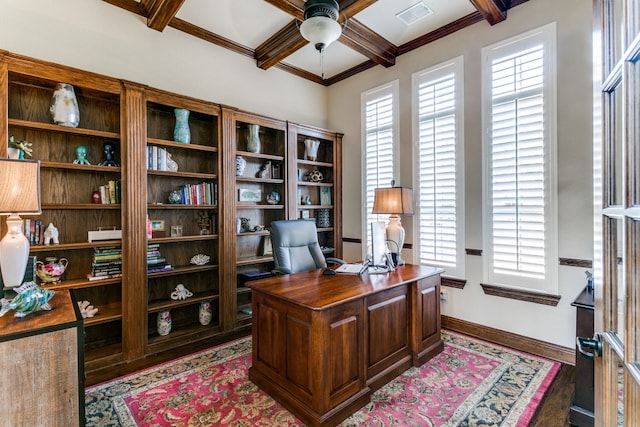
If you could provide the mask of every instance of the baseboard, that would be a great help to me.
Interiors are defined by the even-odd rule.
[[[568,348],[538,340],[528,337],[489,327],[448,316],[441,315],[442,328],[451,330],[507,347],[543,357],[570,365],[575,366],[575,350],[572,348]]]

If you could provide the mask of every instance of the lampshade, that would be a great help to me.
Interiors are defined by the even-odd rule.
[[[341,34],[341,26],[337,21],[339,8],[338,3],[334,0],[306,0],[304,7],[304,20],[300,27],[300,32],[303,37],[314,45],[317,50],[321,52],[330,44],[339,38]]]
[[[414,215],[413,205],[412,189],[403,187],[391,187],[389,188],[375,188],[374,203],[372,213],[377,214]]]
[[[41,213],[40,204],[40,166],[38,161],[0,159],[0,215],[9,215],[6,221],[7,231],[4,237],[0,242],[0,268],[5,288],[14,288],[20,286],[24,275],[28,259],[30,245],[22,230],[22,220],[19,214],[37,214]]]
[[[0,215],[17,214],[41,214],[40,201],[40,186],[39,161],[26,160],[0,159]]]

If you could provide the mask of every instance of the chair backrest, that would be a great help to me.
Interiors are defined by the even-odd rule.
[[[275,266],[275,270],[281,273],[288,274],[328,267],[326,261],[319,244],[318,240],[316,227],[313,222],[305,220],[280,220],[271,222],[271,237]]]

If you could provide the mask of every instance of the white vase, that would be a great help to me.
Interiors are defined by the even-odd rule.
[[[259,125],[249,124],[248,127],[248,132],[246,144],[246,151],[254,153],[259,153],[261,149],[261,142],[259,136]]]
[[[199,310],[199,321],[201,325],[207,325],[211,322],[212,318],[212,307],[210,302],[208,301],[204,301],[200,303]]]
[[[165,336],[169,334],[171,330],[172,326],[172,322],[171,315],[169,310],[165,310],[158,313],[157,318],[157,333],[161,336]]]
[[[242,176],[244,172],[246,165],[246,160],[241,156],[236,156],[235,164],[236,168],[236,176]]]
[[[73,127],[78,127],[80,118],[79,113],[79,108],[73,86],[66,83],[58,83],[55,88],[51,101],[50,112],[54,123],[62,126]]]
[[[317,161],[317,155],[320,143],[320,140],[307,139],[305,141],[304,139],[305,151],[305,160]]]

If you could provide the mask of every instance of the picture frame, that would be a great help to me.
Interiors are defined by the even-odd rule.
[[[261,242],[261,247],[260,254],[263,256],[272,255],[273,253],[271,237],[269,236],[263,236]]]
[[[329,187],[320,187],[320,205],[326,206],[330,206],[332,203],[331,188]]]
[[[259,189],[243,189],[238,189],[238,202],[248,202],[257,203],[262,200],[262,191]]]
[[[166,237],[165,221],[163,220],[151,220],[151,224],[152,238]]]
[[[165,221],[163,220],[152,220],[151,223],[151,227],[152,231],[165,231]]]

